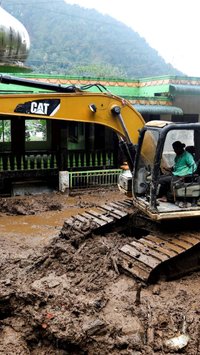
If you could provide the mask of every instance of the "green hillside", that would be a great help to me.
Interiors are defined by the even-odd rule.
[[[134,79],[132,78],[166,75],[181,75],[182,73],[165,62],[158,52],[150,47],[145,40],[139,34],[120,22],[107,15],[103,15],[94,10],[82,8],[76,5],[68,5],[62,0],[7,0],[2,2],[2,7],[22,22],[28,30],[31,41],[31,50],[26,64],[32,67],[34,72],[41,72],[49,74],[60,74],[80,76],[111,77]]]

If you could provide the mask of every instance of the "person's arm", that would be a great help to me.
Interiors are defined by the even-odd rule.
[[[173,171],[173,167],[163,167],[162,169],[167,172],[172,172]]]

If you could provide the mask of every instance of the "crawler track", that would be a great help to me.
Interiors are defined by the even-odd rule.
[[[121,257],[120,262],[121,267],[136,278],[148,283],[156,282],[159,278],[170,279],[177,278],[200,268],[200,234],[181,233],[180,235],[168,236],[161,236],[149,235],[136,241],[134,241],[129,244],[124,245],[120,250]]]
[[[106,230],[108,228],[112,225],[118,222],[123,222],[129,215],[133,210],[132,200],[128,199],[127,200],[104,204],[96,207],[92,210],[88,210],[80,214],[72,216],[65,221],[63,227],[61,231],[60,236],[66,239],[70,239],[74,234],[78,235],[81,237],[85,237],[92,233],[96,233],[100,231]]]
[[[200,232],[189,232],[163,233],[158,229],[150,233],[145,237],[139,239],[135,239],[134,232],[132,242],[123,246],[119,250],[119,256],[118,265],[121,270],[146,283],[155,283],[159,278],[171,279],[179,277],[195,270],[200,269]],[[110,227],[114,227],[116,231],[117,224],[125,230],[128,222],[130,222],[129,218],[133,213],[133,207],[131,198],[127,200],[108,203],[98,206],[91,210],[84,211],[83,213],[72,216],[65,221],[59,237],[73,241],[74,236],[80,240],[78,241],[77,248],[81,240],[94,233],[100,233],[108,231]]]

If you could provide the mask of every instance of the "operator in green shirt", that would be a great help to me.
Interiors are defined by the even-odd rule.
[[[163,202],[167,202],[167,193],[170,189],[170,186],[172,181],[174,182],[180,178],[184,176],[191,175],[196,171],[197,167],[197,166],[194,160],[193,155],[185,150],[185,144],[180,142],[181,141],[175,141],[172,145],[174,150],[176,154],[176,156],[174,160],[174,166],[171,168],[166,168],[164,169],[172,174],[168,175],[165,175],[160,177],[159,181],[160,187],[158,199],[159,200]]]
[[[185,148],[185,144],[180,142],[181,141],[177,141],[172,144],[174,150],[176,154],[176,156],[174,160],[174,165],[172,169],[172,174],[175,176],[184,176],[192,174],[196,171],[197,167],[197,166],[191,153],[187,152],[184,148]]]

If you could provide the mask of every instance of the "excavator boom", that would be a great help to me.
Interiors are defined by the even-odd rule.
[[[100,124],[113,129],[117,134],[130,143],[136,144],[138,139],[138,131],[143,127],[145,123],[142,117],[127,100],[123,99],[108,92],[94,93],[82,90],[73,86],[67,87],[53,84],[41,83],[34,81],[23,79],[19,79],[6,76],[0,76],[0,82],[8,84],[14,84],[31,87],[36,87],[49,92],[32,93],[8,94],[0,95],[0,115],[9,116],[23,116],[27,118],[42,119],[51,119],[58,120],[75,121],[87,123]]]

